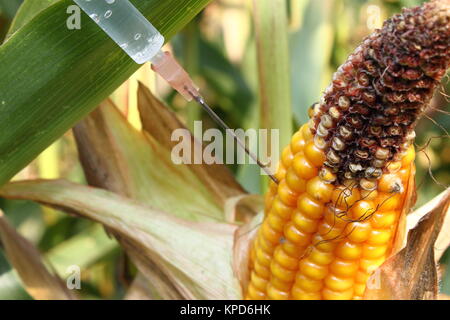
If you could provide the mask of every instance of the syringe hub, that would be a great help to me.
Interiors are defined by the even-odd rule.
[[[152,58],[152,69],[168,82],[173,88],[177,91],[188,101],[192,101],[193,96],[199,96],[198,92],[199,88],[193,81],[189,75],[184,69],[170,53],[161,51]]]

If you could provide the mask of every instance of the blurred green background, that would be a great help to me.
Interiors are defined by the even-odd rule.
[[[209,5],[201,15],[172,40],[168,47],[175,53],[201,86],[209,103],[232,128],[258,128],[259,118],[259,91],[256,44],[252,15],[251,0],[216,0]],[[308,107],[319,99],[321,93],[328,84],[333,73],[365,36],[381,25],[384,20],[405,6],[413,6],[424,2],[417,0],[286,0],[288,9],[292,99],[295,128],[306,121]],[[83,270],[81,296],[88,299],[111,298],[123,298],[126,287],[134,273],[133,267],[113,240],[109,239],[100,227],[86,220],[73,218],[57,211],[24,201],[7,201],[0,198],[0,205],[19,232],[34,243],[55,266],[58,272],[63,275],[70,261],[78,261]],[[432,139],[428,147],[417,155],[418,205],[425,203],[443,190],[443,185],[450,184],[450,144],[442,128],[425,117],[417,128],[417,145],[422,146]],[[77,182],[84,182],[83,172],[79,163],[72,134],[68,132],[14,179],[53,178],[61,177]],[[188,105],[178,96],[158,80],[152,79],[159,95],[191,126],[194,120],[202,119],[205,127],[214,126],[210,119],[195,105]],[[0,249],[0,299],[29,299],[27,295]],[[253,165],[229,166],[247,190],[254,193],[261,193],[261,182],[258,168]],[[0,0],[0,43],[2,41],[22,0]],[[442,293],[450,294],[450,255],[449,251],[442,257]],[[450,116],[430,109],[428,115],[444,128],[450,128]],[[437,94],[432,107],[447,110],[449,104],[442,94]],[[447,78],[442,90],[450,93]],[[273,39],[273,45],[277,46],[277,39]]]

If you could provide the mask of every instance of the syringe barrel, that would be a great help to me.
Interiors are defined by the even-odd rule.
[[[136,63],[141,64],[151,60],[160,50],[164,43],[164,38],[159,32],[133,5],[129,0],[75,0],[73,1],[112,38]]]

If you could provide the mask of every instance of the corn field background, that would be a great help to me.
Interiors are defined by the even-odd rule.
[[[405,6],[410,7],[421,4],[421,0],[285,0],[288,11],[288,46],[262,35],[263,42],[256,39],[251,0],[217,0],[209,3],[197,17],[171,39],[166,48],[171,49],[200,85],[208,101],[223,120],[233,128],[258,128],[263,120],[275,124],[286,119],[284,136],[291,137],[290,124],[295,129],[307,121],[307,108],[318,100],[334,72],[367,34],[381,26],[382,22]],[[39,249],[60,275],[64,275],[74,260],[82,269],[81,289],[77,293],[83,299],[121,299],[138,271],[117,243],[97,224],[26,200],[8,200],[0,198],[0,207],[15,228]],[[450,128],[450,116],[432,109],[418,126],[416,144],[425,147],[416,157],[418,194],[417,207],[425,203],[444,190],[450,183],[450,143],[445,128]],[[203,120],[203,130],[216,125],[193,103],[188,104],[154,75],[147,64],[130,78],[111,96],[133,127],[141,128],[137,105],[138,80],[150,88],[192,129],[195,120]],[[69,131],[54,143],[29,165],[15,176],[14,180],[64,178],[73,182],[87,184],[78,156],[73,133]],[[31,299],[5,256],[0,246],[0,299]],[[292,86],[274,90],[270,86],[270,75],[265,79],[258,76],[258,54],[270,58],[274,51],[278,63],[288,67],[291,72],[287,76]],[[263,194],[268,179],[262,178],[256,165],[230,165],[233,174],[249,193]],[[0,42],[5,39],[22,0],[0,0]],[[276,110],[268,115],[280,118],[260,119],[261,83],[265,83],[266,96],[278,98]],[[450,296],[450,249],[440,260],[441,292]],[[435,96],[433,107],[448,111],[450,105],[443,92],[450,93],[450,83],[447,78],[443,84],[442,93]]]

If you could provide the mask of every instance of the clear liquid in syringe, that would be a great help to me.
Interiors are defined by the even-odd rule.
[[[74,0],[80,8],[88,14],[90,18],[96,22],[135,62],[141,64],[151,60],[160,50],[164,43],[164,38],[154,26],[127,0]]]

